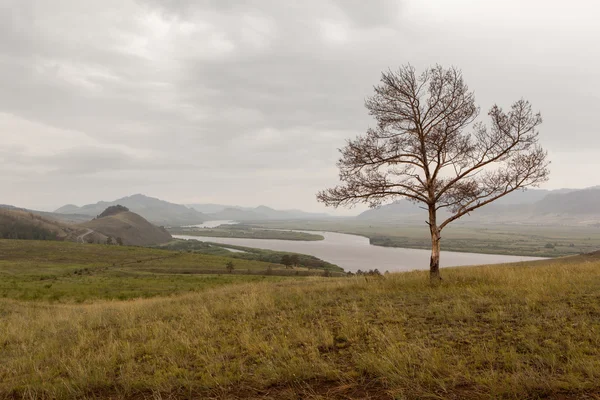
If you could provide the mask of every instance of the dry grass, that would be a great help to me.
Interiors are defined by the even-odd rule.
[[[240,284],[177,297],[146,299],[123,302],[103,301],[92,304],[50,304],[0,300],[0,398],[274,398],[316,398],[474,399],[597,398],[600,391],[600,262],[583,258],[569,262],[558,261],[516,266],[460,268],[444,270],[445,282],[438,287],[428,286],[425,272],[391,274],[384,278],[310,279],[272,283]]]

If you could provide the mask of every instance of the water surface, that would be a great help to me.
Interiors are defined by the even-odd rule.
[[[238,222],[229,220],[215,220],[213,221],[207,221],[201,224],[182,226],[185,228],[216,228],[222,225],[233,225],[238,224]]]
[[[426,250],[399,248],[390,248],[370,245],[368,238],[360,236],[329,232],[312,232],[308,233],[321,234],[325,239],[321,241],[295,241],[268,239],[225,238],[215,237],[203,237],[180,235],[174,235],[175,238],[196,240],[280,251],[293,252],[312,255],[337,265],[348,271],[376,269],[382,272],[407,271],[419,269],[424,270],[429,268],[430,251]],[[506,263],[541,259],[534,257],[482,254],[474,253],[465,253],[441,251],[441,267]]]

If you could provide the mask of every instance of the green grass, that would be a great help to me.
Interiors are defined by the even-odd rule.
[[[302,268],[287,271],[283,265],[252,260],[236,259],[228,257],[134,247],[80,244],[65,242],[0,240],[0,298],[43,301],[84,302],[99,299],[121,299],[144,298],[202,291],[213,287],[237,283],[283,280],[287,276],[319,275],[322,271]],[[232,274],[226,271],[227,262],[233,262],[235,268]]]
[[[177,398],[347,399],[352,398],[393,399],[600,399],[600,260],[596,255],[512,265],[443,269],[444,281],[438,286],[428,285],[427,272],[389,274],[384,277],[312,278],[222,286],[193,293],[160,298],[125,301],[99,301],[89,304],[56,304],[0,299],[0,398],[62,399],[75,398],[152,399]]]
[[[232,225],[230,226],[222,226],[218,228],[187,228],[183,227],[175,228],[170,228],[169,231],[172,235],[185,235],[203,237],[217,237],[234,238],[257,239],[272,239],[281,240],[304,241],[319,241],[325,239],[322,235],[282,230],[273,230],[259,229],[243,226]]]
[[[335,272],[343,272],[343,269],[335,265],[314,256],[295,253],[277,251],[239,246],[226,244],[197,241],[199,240],[178,240],[177,239],[168,243],[156,246],[154,247],[165,249],[223,256],[248,260],[253,260],[271,263],[280,263],[284,255],[297,255],[299,262],[299,266],[305,267],[309,269],[317,269]],[[227,249],[238,250],[242,252],[233,252]]]
[[[557,257],[580,254],[594,251],[600,248],[600,231],[599,227],[581,226],[538,226],[504,225],[475,225],[455,223],[448,226],[442,233],[442,250],[449,251],[545,257]],[[420,225],[386,224],[352,220],[333,221],[283,221],[263,222],[259,225],[270,228],[328,231],[360,235],[370,239],[371,244],[387,247],[397,247],[421,249],[430,249],[431,245],[428,227],[424,223]]]

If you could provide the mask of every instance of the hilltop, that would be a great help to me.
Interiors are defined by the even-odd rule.
[[[93,218],[97,216],[109,207],[119,205],[123,206],[136,213],[154,224],[161,226],[174,226],[200,224],[208,219],[205,215],[195,210],[179,204],[172,203],[140,194],[137,194],[108,202],[102,201],[94,204],[90,204],[79,207],[72,205],[66,205],[56,210],[55,213],[66,215],[74,214],[87,215]]]
[[[78,225],[79,227],[89,229],[102,234],[113,239],[120,238],[125,245],[130,245],[145,246],[166,243],[172,239],[171,235],[163,228],[153,225],[141,216],[128,210],[124,207],[118,206],[111,206],[101,213],[99,217],[91,221]]]

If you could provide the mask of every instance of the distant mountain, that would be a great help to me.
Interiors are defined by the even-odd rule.
[[[475,211],[470,215],[462,218],[460,221],[474,223],[499,223],[572,224],[595,224],[600,222],[600,186],[586,189],[532,190],[514,192],[494,202]],[[423,222],[428,213],[417,205],[405,200],[401,200],[393,203],[363,212],[356,218],[377,222]],[[440,217],[444,218],[447,214],[442,213]]]
[[[213,220],[228,220],[247,221],[270,220],[316,219],[327,218],[331,216],[324,213],[311,213],[298,210],[277,210],[263,205],[253,208],[248,207],[230,206],[214,204],[190,204],[189,207],[205,212],[207,217]]]
[[[290,220],[313,219],[320,219],[329,217],[329,214],[314,213],[310,213],[298,210],[277,210],[264,206],[260,206],[255,208],[236,208],[232,207],[226,208],[221,211],[207,215],[210,219],[217,220],[257,221],[264,220]]]
[[[103,201],[79,207],[72,205],[67,205],[62,207],[55,211],[55,213],[64,214],[82,214],[94,217],[101,214],[107,207],[119,205],[126,207],[133,212],[138,214],[149,221],[157,225],[170,226],[175,226],[199,224],[209,219],[204,214],[185,206],[168,202],[140,194],[137,194],[132,196],[126,197],[110,202]]]
[[[357,216],[356,218],[363,220],[384,220],[388,221],[400,218],[403,219],[411,216],[415,217],[425,215],[426,211],[422,209],[418,205],[407,200],[399,200],[390,204],[381,206],[376,208],[365,211]]]
[[[152,224],[138,214],[128,211],[119,211],[115,208],[111,208],[106,216],[78,225],[78,227],[92,230],[114,239],[121,238],[123,244],[128,245],[144,246],[160,244],[168,242],[173,238],[164,228],[160,228]]]
[[[306,212],[299,210],[276,210],[266,206],[260,206],[252,210],[257,213],[266,215],[268,219],[313,219],[326,218],[330,215],[323,213],[312,213]]]
[[[549,214],[572,215],[600,215],[600,188],[591,188],[587,189],[564,193],[551,193],[540,201],[535,204],[534,212],[539,215]]]
[[[254,211],[241,209],[237,208],[226,208],[218,212],[206,215],[212,220],[226,220],[245,221],[249,221],[264,220],[269,219],[266,215],[258,213]]]
[[[245,207],[228,205],[209,203],[203,204],[199,204],[186,204],[187,207],[192,208],[197,211],[203,213],[207,214],[218,213],[227,209],[249,210],[253,209],[249,207]]]
[[[55,213],[64,214],[77,214],[80,209],[78,206],[72,204],[68,204],[54,211]]]

